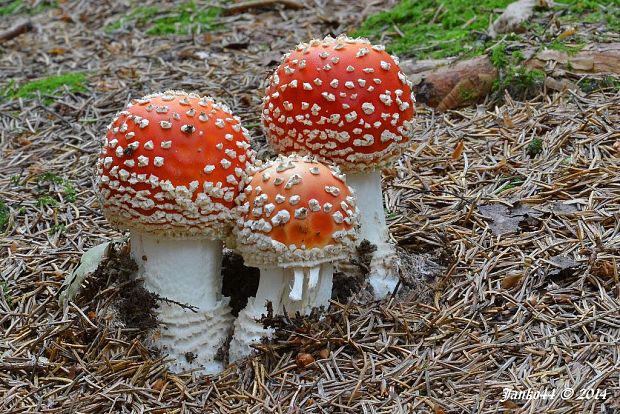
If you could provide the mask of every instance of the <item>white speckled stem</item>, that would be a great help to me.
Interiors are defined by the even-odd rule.
[[[369,278],[369,283],[373,288],[375,298],[382,299],[392,293],[399,279],[398,270],[398,258],[394,246],[388,242],[389,238],[389,230],[386,223],[383,202],[380,171],[376,170],[369,173],[348,173],[346,177],[348,185],[354,189],[360,214],[360,239],[365,239],[377,246],[377,250],[373,255],[370,267]]]
[[[267,314],[266,302],[271,301],[274,314],[282,314],[282,298],[285,293],[286,282],[285,269],[279,268],[268,268],[261,269],[259,285],[256,297],[249,297],[247,305],[239,314],[234,323],[234,333],[229,350],[229,359],[231,363],[247,356],[252,352],[251,344],[259,343],[263,337],[269,338],[274,330],[271,329],[265,329],[258,320],[262,314]]]
[[[174,372],[196,368],[202,369],[204,373],[213,374],[223,370],[223,363],[215,360],[215,355],[224,343],[232,327],[233,320],[228,303],[229,298],[222,298],[221,293],[222,280],[221,273],[222,242],[215,240],[170,240],[132,232],[130,240],[132,256],[139,266],[138,276],[144,278],[144,287],[149,291],[168,299],[195,307],[195,312],[172,303],[160,302],[157,311],[160,324],[160,333],[154,335],[154,345],[169,354],[174,360],[170,368]]]
[[[259,287],[255,298],[249,298],[247,307],[241,311],[235,322],[235,332],[229,350],[230,362],[236,361],[251,354],[251,344],[260,342],[262,338],[268,338],[273,333],[272,329],[264,329],[258,320],[262,314],[267,314],[266,302],[271,301],[274,314],[283,314],[284,307],[289,315],[298,312],[303,315],[309,313],[314,308],[322,306],[328,308],[331,296],[333,277],[333,265],[329,263],[324,263],[311,268],[261,268]],[[301,296],[299,300],[291,300],[290,295],[291,289],[295,283],[295,273],[301,279],[297,288]],[[318,279],[316,285],[310,288],[315,275]]]

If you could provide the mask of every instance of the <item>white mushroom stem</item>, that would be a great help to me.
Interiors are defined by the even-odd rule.
[[[369,283],[373,287],[375,298],[382,299],[392,293],[399,279],[398,272],[398,259],[395,248],[389,241],[389,230],[386,223],[383,202],[381,182],[381,174],[379,170],[374,170],[369,173],[347,173],[346,177],[348,185],[354,189],[360,216],[360,239],[365,239],[376,246],[377,250],[373,254],[373,258],[371,262],[369,276]]]
[[[282,315],[285,309],[289,315],[299,312],[303,315],[320,306],[328,307],[331,296],[333,277],[333,266],[330,262],[310,267],[280,268],[261,268],[259,285],[256,297],[249,298],[247,306],[240,313],[234,324],[234,334],[229,350],[229,358],[231,363],[250,355],[252,350],[251,345],[260,342],[262,338],[269,338],[274,330],[263,328],[262,324],[258,321],[263,314],[267,314],[266,302],[271,302],[274,315]]]
[[[229,349],[229,361],[233,362],[246,357],[252,352],[251,345],[260,342],[262,338],[270,338],[274,329],[265,329],[259,321],[261,315],[267,314],[267,302],[271,302],[274,314],[282,314],[282,298],[285,293],[285,288],[287,285],[285,274],[285,269],[279,268],[261,268],[260,273],[259,286],[255,297],[248,298],[248,303],[246,307],[240,311],[238,316],[234,323],[234,334]]]
[[[179,240],[165,239],[155,236],[131,232],[131,254],[140,267],[138,277],[144,278],[144,287],[149,291],[163,298],[192,307],[192,309],[167,301],[161,301],[157,310],[160,327],[160,333],[154,336],[154,345],[168,354],[174,360],[170,369],[177,373],[187,369],[199,368],[208,374],[219,373],[223,368],[223,363],[215,359],[216,353],[224,343],[232,326],[232,318],[228,304],[229,299],[221,296],[222,279],[221,272],[222,242],[217,240]]]

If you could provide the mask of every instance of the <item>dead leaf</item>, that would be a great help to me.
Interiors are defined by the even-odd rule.
[[[507,290],[512,288],[516,286],[520,281],[523,277],[523,273],[519,272],[519,273],[508,275],[502,278],[501,285],[502,288]]]
[[[105,92],[117,90],[123,88],[123,86],[122,82],[117,79],[105,79],[99,81],[95,83],[95,88],[100,91]]]
[[[64,55],[66,53],[66,49],[61,47],[55,47],[48,50],[48,53],[54,56]]]
[[[502,115],[503,120],[504,124],[507,128],[513,128],[514,126],[514,124],[511,117],[510,116],[507,112],[503,112]]]
[[[280,63],[282,57],[282,53],[281,52],[269,51],[271,52],[267,52],[263,55],[262,64],[265,66],[271,66]]]
[[[118,77],[122,79],[123,78],[136,78],[138,75],[137,69],[134,67],[119,67],[115,72]]]
[[[311,355],[307,353],[301,353],[297,355],[296,360],[297,365],[301,368],[304,368],[315,361],[314,357]]]
[[[441,406],[435,405],[434,408],[434,413],[437,414],[445,414],[445,412]]]
[[[562,39],[573,35],[577,33],[577,32],[574,28],[570,28],[561,33],[557,36],[557,39]]]
[[[158,391],[162,391],[161,390],[165,384],[165,382],[162,378],[158,379],[152,384],[151,388]]]
[[[534,210],[530,207],[517,202],[514,206],[510,207],[500,204],[496,204],[482,205],[478,206],[478,210],[483,217],[489,221],[489,226],[494,235],[502,235],[519,232],[530,227],[537,227],[540,223],[539,217],[541,213]]]
[[[534,12],[534,9],[538,4],[537,0],[519,0],[510,4],[509,4],[499,18],[494,22],[489,30],[489,35],[494,38],[500,34],[513,32],[517,33],[522,32],[525,30],[523,26],[526,21],[531,18]]]
[[[510,409],[516,409],[520,407],[513,401],[511,400],[505,400],[507,401],[503,401],[502,404],[505,408]]]
[[[452,160],[457,160],[460,158],[461,158],[464,148],[464,141],[460,140],[456,145],[454,150],[452,154]]]
[[[565,279],[571,277],[577,268],[578,265],[576,261],[566,256],[561,255],[557,255],[550,258],[549,261],[556,268],[550,270],[548,274],[551,278],[556,279]]]
[[[599,260],[601,261],[596,261],[592,268],[592,273],[596,276],[607,278],[613,278],[616,272],[616,266],[613,261],[605,260]]]
[[[16,139],[17,143],[21,146],[28,146],[32,144],[32,141],[28,138],[26,134],[20,134]]]

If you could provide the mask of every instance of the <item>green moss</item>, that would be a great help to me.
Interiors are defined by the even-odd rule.
[[[110,32],[120,29],[131,23],[143,28],[148,35],[157,36],[175,34],[189,34],[198,32],[198,30],[205,31],[213,30],[217,28],[217,19],[221,15],[222,9],[218,7],[212,7],[200,8],[194,1],[189,1],[176,6],[169,10],[161,10],[156,7],[138,7],[134,9],[125,17],[106,26],[103,30]]]
[[[39,207],[51,206],[55,206],[59,203],[58,202],[55,198],[45,195],[47,196],[42,196],[37,199],[37,201],[36,205]]]
[[[530,142],[527,147],[527,154],[531,157],[529,158],[533,158],[537,155],[542,151],[543,141],[542,139],[538,138],[533,138]]]
[[[13,305],[13,299],[14,301],[12,294],[11,294],[9,285],[5,282],[4,281],[0,281],[0,290],[2,290],[3,294],[4,297],[7,304],[11,309]]]
[[[10,217],[10,212],[8,207],[4,201],[0,200],[0,232],[4,232],[8,226],[9,221]]]
[[[50,227],[49,234],[52,235],[57,233],[64,234],[66,231],[66,225],[62,224],[55,224]]]
[[[87,92],[85,85],[86,81],[86,74],[81,72],[74,72],[51,76],[26,83],[20,86],[13,80],[9,80],[7,84],[0,88],[0,97],[12,99],[21,98],[29,99],[37,96],[37,94],[46,95],[51,95],[59,89],[65,87],[72,92]]]
[[[558,5],[566,9],[566,13],[560,17],[560,22],[565,24],[570,23],[580,24],[583,23],[592,23],[597,24],[604,23],[607,27],[608,31],[615,32],[620,32],[620,2],[617,0],[559,0]]]
[[[501,75],[500,79],[496,80],[493,85],[493,90],[496,91],[508,90],[513,95],[529,95],[534,91],[540,89],[545,77],[545,72],[538,70],[530,70],[521,66],[509,66],[505,72]]]
[[[601,90],[610,89],[616,92],[620,92],[620,78],[610,76],[606,76],[600,79],[590,78],[584,78],[577,84],[584,93],[590,93]]]
[[[77,197],[77,192],[71,181],[55,174],[50,172],[44,172],[38,176],[37,181],[39,185],[45,184],[47,182],[58,185],[62,186],[63,192],[65,196],[66,201],[71,202],[75,202]]]
[[[492,49],[490,56],[491,63],[498,68],[502,68],[507,66],[509,62],[509,56],[506,51],[506,44],[502,43]]]
[[[388,33],[390,37],[387,46],[388,51],[401,55],[414,55],[419,58],[440,58],[450,56],[481,54],[485,47],[484,41],[479,39],[481,33],[487,30],[489,22],[490,15],[494,15],[494,10],[505,8],[513,0],[480,0],[473,2],[466,0],[402,0],[394,8],[369,17],[353,35],[367,37],[374,41],[379,41],[384,34]],[[398,34],[395,26],[404,36]]]
[[[130,11],[127,15],[112,23],[105,26],[104,30],[107,32],[112,32],[122,28],[131,22],[135,22],[138,26],[143,26],[149,23],[161,10],[157,7],[152,7],[140,6]]]
[[[30,5],[22,0],[14,0],[10,1],[4,5],[0,6],[0,16],[12,16],[20,14],[35,15],[44,11],[58,6],[58,1],[44,1],[40,2],[34,7],[30,7]]]
[[[473,90],[466,87],[460,86],[458,90],[458,93],[461,100],[463,102],[473,101],[476,97],[476,91]]]
[[[559,40],[555,40],[546,46],[550,49],[566,52],[569,55],[574,55],[581,50],[582,50],[586,43],[580,43],[572,45],[567,44]]]
[[[500,194],[508,190],[518,187],[522,185],[524,181],[521,177],[517,176],[505,176],[506,180],[495,192],[496,194]]]

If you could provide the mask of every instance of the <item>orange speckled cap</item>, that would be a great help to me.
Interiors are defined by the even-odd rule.
[[[247,131],[241,125],[238,117],[232,115],[229,109],[210,98],[179,91],[167,91],[150,95],[131,102],[125,110],[120,112],[109,126],[101,151],[97,166],[98,176],[98,188],[105,216],[110,223],[121,229],[126,229],[174,238],[222,238],[231,229],[232,211],[239,198],[250,167],[254,161],[254,154],[250,147]]]
[[[345,258],[353,248],[356,237],[357,217],[357,208],[352,191],[346,184],[345,177],[337,168],[324,165],[309,157],[300,157],[293,155],[286,157],[282,156],[266,165],[255,173],[245,190],[246,196],[245,204],[241,208],[242,217],[238,220],[237,233],[238,247],[247,265],[259,267],[274,267],[311,266],[324,262]]]
[[[400,70],[397,57],[386,53],[383,46],[369,44],[367,40],[340,36],[336,38],[329,37],[300,44],[283,58],[282,62],[269,79],[263,104],[262,120],[269,142],[278,153],[287,154],[294,152],[314,155],[337,165],[345,172],[359,172],[377,169],[397,157],[407,146],[412,135],[412,120],[415,114],[412,84]]]

